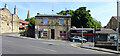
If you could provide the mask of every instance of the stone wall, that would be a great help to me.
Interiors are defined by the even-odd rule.
[[[1,19],[0,24],[1,22],[0,28],[0,30],[1,28],[0,33],[7,33],[14,32],[18,32],[19,28],[17,27],[19,27],[19,23],[15,21],[19,21],[18,20],[20,19],[16,16],[18,15],[12,15],[8,9],[0,9],[0,13],[1,11],[0,16],[0,21]],[[14,17],[15,19],[14,23],[13,21]]]
[[[48,24],[45,25],[43,24],[43,17],[37,17],[35,18],[35,25],[40,27],[39,28],[42,28],[48,30],[48,35],[47,36],[48,39],[51,39],[51,29],[54,29],[55,32],[54,33],[55,33],[55,39],[58,39],[60,36],[59,36],[60,31],[67,31],[68,34],[69,34],[70,28],[71,27],[71,18],[65,18],[65,17],[54,17],[52,18],[52,17],[47,17],[48,18]],[[60,20],[59,18],[64,18],[63,20],[64,20],[64,24],[62,25],[59,24],[59,20]],[[36,35],[34,36],[39,37],[37,36],[37,32],[36,32]],[[69,22],[67,23],[67,21]],[[69,30],[67,31],[67,29]],[[67,20],[68,19],[68,20]],[[67,25],[68,24],[68,25]]]

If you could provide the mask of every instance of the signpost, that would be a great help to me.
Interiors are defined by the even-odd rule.
[[[82,28],[82,39],[81,37],[82,41],[81,45],[83,45],[83,25]]]

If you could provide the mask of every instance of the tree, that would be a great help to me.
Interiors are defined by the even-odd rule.
[[[26,19],[24,20],[29,22],[28,27],[28,28],[32,28],[30,27],[34,28],[35,24],[35,17],[31,17],[33,18]]]
[[[66,15],[66,11],[62,10],[62,11],[56,14],[60,15]],[[69,11],[69,15],[72,16],[74,12],[73,10],[67,10]]]
[[[35,37],[35,17],[31,17],[33,18],[26,19],[24,20],[29,22],[28,27],[29,28],[25,31],[25,35],[31,37]]]
[[[82,26],[86,28],[94,28],[96,26],[100,28],[102,27],[101,24],[101,22],[93,19],[90,13],[90,10],[86,10],[86,7],[81,7],[75,10],[76,11],[70,10],[69,9],[69,13],[71,17],[71,26],[74,26],[78,28],[82,28],[80,27]],[[60,12],[56,14],[58,14],[63,15],[67,12],[63,10]]]

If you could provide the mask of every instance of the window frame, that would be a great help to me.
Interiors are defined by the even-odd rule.
[[[59,18],[59,25],[63,25],[64,23],[64,18]],[[61,20],[63,20],[63,24],[60,23]]]
[[[46,17],[43,18],[43,24],[45,25],[47,25],[48,23],[48,22],[48,18]],[[47,21],[44,21],[46,18],[47,20]],[[47,22],[46,24],[45,24],[44,23]]]

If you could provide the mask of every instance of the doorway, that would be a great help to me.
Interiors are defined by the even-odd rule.
[[[41,31],[39,31],[39,37],[37,38],[41,38]]]
[[[54,30],[55,29],[51,29],[51,39],[54,39],[54,34],[55,36]]]

